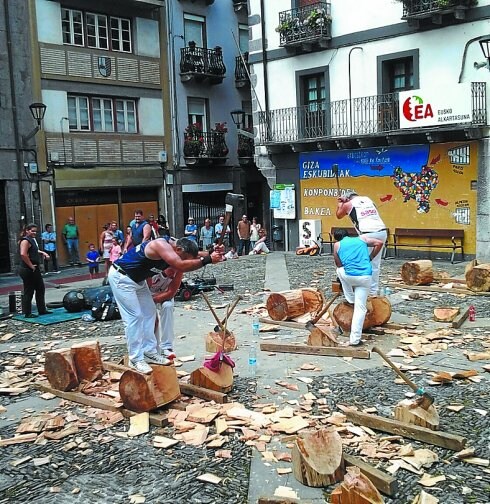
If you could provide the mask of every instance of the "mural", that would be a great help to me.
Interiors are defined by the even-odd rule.
[[[455,143],[394,146],[338,151],[314,152],[300,154],[301,219],[321,219],[322,231],[326,234],[332,226],[352,227],[348,218],[339,221],[335,216],[338,197],[349,189],[368,196],[375,202],[386,225],[393,231],[395,227],[465,229],[465,253],[474,254],[476,246],[476,186],[478,159],[477,142]]]

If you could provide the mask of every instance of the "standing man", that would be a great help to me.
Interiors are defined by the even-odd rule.
[[[188,223],[185,227],[184,233],[185,237],[197,243],[198,237],[198,229],[193,217],[189,217],[188,219]]]
[[[130,225],[131,229],[131,232],[128,236],[124,245],[124,252],[128,251],[129,249],[138,245],[151,239],[151,235],[152,229],[150,225],[143,217],[143,210],[137,209],[134,214],[134,222]]]
[[[243,255],[244,250],[244,255],[248,255],[250,246],[250,223],[248,219],[247,215],[243,215],[241,220],[238,222],[237,229],[239,240],[238,248],[237,252],[239,256]]]
[[[118,241],[121,246],[123,246],[124,242],[124,234],[122,230],[118,229],[118,225],[116,221],[111,221],[111,226],[110,228],[114,236]]]
[[[336,212],[337,219],[340,219],[348,215],[357,231],[360,236],[373,238],[383,241],[383,247],[387,239],[387,229],[379,214],[374,202],[368,197],[364,196],[360,196],[354,191],[347,191],[344,196],[339,197]],[[380,266],[382,253],[376,255],[375,259],[372,264],[372,282],[370,288],[369,295],[375,295],[378,293],[380,270]]]
[[[216,240],[220,239],[223,233],[224,221],[224,216],[220,215],[219,218],[218,223],[216,223],[215,228],[215,238]],[[229,238],[231,230],[228,224],[226,230],[224,230],[224,234],[222,242],[225,246],[230,246]]]
[[[128,349],[129,365],[140,372],[148,374],[153,371],[146,361],[158,364],[169,364],[168,359],[160,353],[155,335],[155,328],[156,310],[154,301],[146,280],[154,275],[159,271],[165,271],[169,266],[180,272],[193,271],[212,263],[223,261],[221,249],[212,253],[202,252],[200,258],[196,242],[185,238],[179,239],[175,244],[167,242],[163,237],[150,241],[146,241],[128,251],[119,259],[115,261],[110,269],[108,278],[125,327]]]
[[[208,217],[204,222],[204,226],[201,227],[200,234],[200,239],[202,250],[207,250],[213,244],[214,240],[214,229],[211,225],[211,221]]]
[[[151,228],[151,239],[155,239],[159,237],[158,228],[158,224],[153,214],[152,214],[148,216],[148,223],[150,224]]]
[[[79,255],[79,229],[73,217],[69,217],[66,224],[64,226],[62,232],[63,240],[67,248],[69,256],[69,261],[71,266],[77,265],[81,266]]]
[[[56,234],[53,230],[52,224],[45,224],[45,230],[41,236],[43,244],[44,251],[48,254],[52,261],[53,273],[60,273],[57,262],[56,249]],[[49,262],[47,258],[44,261],[45,274],[47,274],[49,270]]]
[[[334,248],[334,260],[337,267],[337,275],[341,282],[344,295],[347,302],[355,305],[351,323],[350,338],[350,346],[358,346],[362,344],[361,335],[367,309],[366,304],[372,280],[372,263],[374,259],[380,252],[384,244],[381,240],[363,235],[359,237],[349,237],[346,229],[335,229],[334,236],[335,241]],[[368,247],[372,247],[370,254]]]

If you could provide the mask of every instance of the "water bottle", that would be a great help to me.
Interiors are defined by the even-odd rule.
[[[257,352],[256,341],[253,341],[249,351],[249,360],[248,358],[250,376],[256,377],[257,363]]]
[[[259,333],[260,327],[259,320],[258,316],[254,315],[253,317],[252,324],[252,332],[253,338],[256,342],[259,338]]]

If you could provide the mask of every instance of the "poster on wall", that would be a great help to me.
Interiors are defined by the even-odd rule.
[[[369,196],[376,204],[383,220],[392,233],[396,227],[417,228],[465,229],[465,252],[475,253],[476,209],[477,196],[475,183],[477,179],[478,151],[477,142],[375,147],[363,149],[300,153],[300,219],[321,219],[324,232],[335,226],[353,227],[348,217],[338,221],[335,214],[339,196],[352,189],[359,194]],[[337,163],[338,171],[332,168]]]
[[[274,184],[274,191],[277,191],[279,194],[279,206],[274,207],[274,219],[296,219],[295,191],[295,184]]]

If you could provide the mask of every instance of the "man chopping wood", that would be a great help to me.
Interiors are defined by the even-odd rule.
[[[125,326],[129,359],[129,366],[142,373],[148,374],[153,371],[148,362],[159,364],[170,364],[169,360],[159,351],[155,334],[156,307],[146,280],[159,272],[165,271],[169,266],[179,272],[193,271],[212,263],[222,262],[223,247],[219,246],[211,253],[198,251],[197,243],[185,238],[179,239],[174,245],[163,238],[150,241],[146,241],[129,250],[111,266],[108,277],[111,288]]]
[[[366,304],[372,280],[373,269],[372,264],[374,258],[379,255],[384,244],[382,240],[364,235],[357,237],[349,237],[346,230],[341,228],[334,231],[334,260],[337,267],[337,275],[341,282],[344,295],[347,302],[354,305],[350,334],[350,346],[362,346],[361,335],[367,309]],[[370,253],[368,247],[372,248]]]
[[[338,198],[338,205],[336,211],[337,218],[340,219],[348,215],[357,231],[360,236],[374,238],[382,241],[384,246],[387,239],[387,229],[374,203],[369,197],[363,196],[359,196],[356,192],[351,190],[346,192],[344,195]],[[375,258],[372,262],[372,280],[369,292],[370,295],[377,295],[379,286],[380,266],[382,254],[377,254]]]

